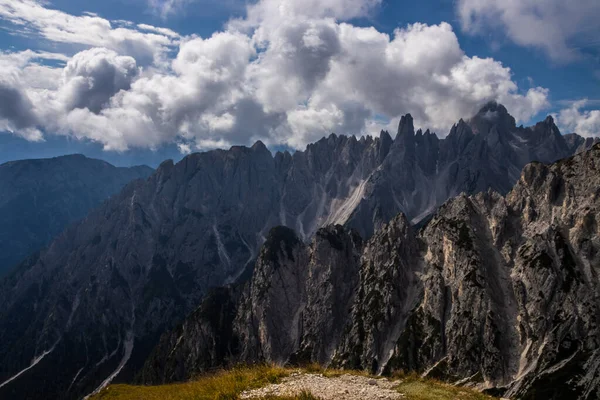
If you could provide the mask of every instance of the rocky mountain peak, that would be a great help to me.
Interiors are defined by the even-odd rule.
[[[284,259],[294,260],[294,250],[301,242],[295,231],[287,227],[282,226],[278,226],[271,229],[267,237],[260,256],[261,260],[260,264],[270,263],[274,265],[278,265],[280,259]]]
[[[496,101],[492,100],[487,103],[478,111],[477,115],[485,115],[490,113],[494,113],[497,116],[509,115],[508,111],[505,106],[501,104]]]
[[[478,113],[472,118],[469,121],[474,133],[483,135],[487,135],[494,129],[499,135],[507,135],[516,129],[516,120],[509,114],[507,109],[501,104],[493,101],[488,103],[480,109]]]
[[[415,133],[414,122],[411,114],[402,115],[399,125],[397,134],[392,146],[392,150],[395,154],[395,157],[399,160],[404,160],[404,162],[413,162],[415,156],[414,152],[415,146]]]
[[[266,146],[262,141],[258,140],[252,145],[251,149],[256,152],[260,152],[264,153],[266,152],[270,153],[270,152]]]
[[[408,139],[414,137],[415,133],[413,117],[409,113],[401,117],[396,138],[396,141],[400,140],[403,141]]]

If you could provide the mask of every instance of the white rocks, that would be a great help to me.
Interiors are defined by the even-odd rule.
[[[240,395],[241,399],[255,399],[270,396],[285,396],[296,395],[304,391],[309,393],[323,400],[359,400],[372,399],[391,400],[404,399],[404,395],[396,390],[397,383],[384,379],[374,379],[367,377],[352,375],[348,374],[336,377],[327,377],[321,374],[313,374],[297,373],[283,379],[280,384],[272,384],[263,388],[244,392]]]

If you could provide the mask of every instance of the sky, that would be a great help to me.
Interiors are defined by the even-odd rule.
[[[460,118],[468,118],[491,99],[503,103],[519,123],[527,125],[552,114],[563,133],[576,132],[583,136],[600,136],[600,2],[596,0],[443,0],[437,1],[359,0],[0,0],[0,161],[81,153],[120,165],[146,164],[155,166],[167,158],[179,159],[187,153],[262,141],[272,149],[304,149],[307,144],[329,134],[378,135],[382,128],[394,133],[400,116],[411,112],[416,126],[433,131],[443,138]]]

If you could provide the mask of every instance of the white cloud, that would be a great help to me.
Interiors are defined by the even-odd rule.
[[[330,18],[342,21],[349,20],[355,18],[367,16],[373,9],[381,4],[383,0],[260,0],[247,6],[247,14],[245,18],[234,20],[230,22],[230,27],[237,29],[245,29],[261,27],[272,29],[277,26],[282,25],[294,20],[296,21],[310,19],[323,19]]]
[[[170,15],[175,13],[183,8],[191,0],[148,0],[148,4],[151,10],[163,18],[166,18]]]
[[[63,71],[62,77],[63,81],[59,96],[68,111],[77,108],[86,108],[95,113],[99,113],[107,104],[113,95],[122,90],[129,90],[133,80],[139,72],[135,61],[132,57],[119,55],[113,51],[103,48],[94,48],[80,52],[70,59]]]
[[[375,114],[381,114],[393,118],[407,112],[411,112],[418,124],[435,130],[444,135],[449,127],[460,118],[474,114],[483,103],[494,99],[505,103],[519,120],[527,120],[547,105],[547,90],[540,88],[531,89],[526,95],[519,94],[517,86],[511,79],[510,70],[494,60],[467,57],[461,49],[449,24],[432,25],[416,24],[396,30],[393,39],[371,28],[359,28],[346,24],[340,25],[340,40],[343,47],[340,56],[335,58],[331,67],[331,72],[312,95],[310,101],[311,106],[317,109],[332,103],[337,104],[349,103],[365,105]]]
[[[582,100],[572,104],[571,107],[561,110],[555,117],[557,124],[564,133],[576,133],[585,137],[595,137],[600,136],[600,110],[582,110],[587,104],[587,100]]]
[[[179,152],[184,155],[187,155],[191,153],[192,151],[192,150],[189,144],[181,143],[179,143],[177,144]]]
[[[180,37],[180,35],[176,32],[170,29],[161,27],[156,27],[151,25],[145,24],[138,24],[137,27],[141,30],[157,33],[166,36],[176,39]]]
[[[499,29],[507,34],[509,39],[520,45],[539,48],[546,52],[551,59],[558,61],[568,61],[581,56],[582,52],[595,48],[597,53],[599,44],[598,39],[600,32],[600,2],[596,0],[579,0],[575,1],[553,0],[508,0],[504,1],[488,0],[457,0],[457,10],[462,26],[465,31],[472,33],[486,33],[491,29]]]
[[[10,53],[4,52],[0,54],[0,96],[0,131],[7,131],[16,133],[29,140],[36,141],[42,140],[43,136],[37,126],[43,122],[38,115],[39,109],[37,99],[37,94],[56,89],[60,71],[37,63],[42,60],[67,61],[67,57],[61,54],[27,50],[20,52]]]
[[[134,57],[138,63],[143,65],[162,62],[169,48],[177,44],[176,38],[169,34],[157,32],[156,29],[145,32],[127,27],[127,24],[116,23],[114,27],[111,22],[94,14],[86,13],[81,16],[74,16],[61,11],[44,7],[40,1],[32,0],[0,0],[0,18],[13,23],[12,31],[17,34],[40,37],[49,41],[94,47],[104,47]],[[148,31],[148,25],[140,29]]]
[[[284,144],[298,148],[334,131],[339,134],[378,134],[374,130],[410,111],[418,126],[434,129],[443,136],[459,118],[472,116],[483,103],[493,99],[504,103],[518,120],[526,121],[548,105],[548,90],[538,87],[521,92],[512,78],[510,69],[495,60],[466,56],[449,24],[430,25],[414,24],[396,30],[393,36],[340,21],[367,15],[381,0],[263,0],[249,7],[247,19],[232,21],[226,30],[207,38],[183,37],[162,28],[119,21],[115,29],[108,21],[93,15],[74,17],[25,0],[28,8],[15,11],[0,0],[0,16],[34,29],[45,38],[92,46],[74,56],[63,66],[49,67],[34,63],[36,56],[13,53],[3,56],[23,59],[13,70],[10,87],[18,90],[31,105],[31,115],[24,115],[30,124],[19,123],[23,131],[37,127],[49,132],[88,138],[103,144],[106,149],[122,150],[132,147],[156,148],[164,143],[178,143],[181,151],[250,143],[259,139],[268,144]],[[119,29],[140,40],[128,47],[114,38]],[[138,55],[147,42],[155,64],[148,67]],[[101,28],[93,28],[89,36],[77,27],[89,18]],[[36,85],[29,72],[35,69],[43,76]],[[178,45],[176,55],[167,51],[174,43]],[[47,12],[57,17],[53,22],[47,21]],[[17,121],[11,121],[12,130],[19,130]],[[32,10],[44,18],[31,17]],[[60,20],[72,22],[68,29]],[[66,38],[66,30],[75,37]]]

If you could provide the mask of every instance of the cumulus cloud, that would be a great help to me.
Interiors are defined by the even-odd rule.
[[[36,88],[24,72],[36,63],[29,58],[16,70],[13,84],[29,99],[38,125],[46,131],[86,138],[103,143],[106,149],[122,150],[132,147],[155,148],[164,143],[177,143],[182,152],[247,143],[260,139],[269,145],[286,145],[299,148],[331,132],[342,134],[370,134],[406,113],[412,113],[418,126],[434,129],[443,136],[459,118],[472,116],[483,103],[493,99],[504,103],[518,120],[526,121],[548,105],[548,90],[537,86],[523,93],[512,79],[510,69],[494,59],[466,56],[451,26],[445,22],[437,25],[415,24],[397,29],[391,36],[375,29],[356,26],[347,21],[368,14],[380,4],[380,0],[262,0],[247,7],[247,18],[230,22],[226,29],[209,37],[180,37],[174,32],[147,25],[137,25],[120,21],[118,29],[96,15],[72,16],[45,8],[38,3],[27,0],[22,3],[40,15],[57,12],[59,19],[75,21],[70,30],[74,36],[83,19],[90,18],[105,28],[97,39],[76,38],[73,43],[86,43],[93,48],[76,53],[64,66],[48,67],[44,73],[55,78],[54,87]],[[0,14],[14,23],[23,23],[49,40],[72,40],[53,31],[67,29],[61,22],[41,20],[25,16],[23,9],[15,10],[0,1]],[[140,43],[129,47],[113,37],[120,28],[142,41],[161,39],[150,46],[154,64],[144,64],[139,57]],[[176,42],[177,52],[164,50]]]
[[[520,45],[539,48],[546,52],[551,59],[558,61],[567,61],[575,59],[585,52],[590,50],[598,53],[598,37],[600,33],[600,2],[596,0],[579,0],[575,2],[560,0],[534,0],[512,1],[480,0],[458,0],[457,9],[461,24],[464,30],[473,34],[482,33],[488,33],[489,29],[499,29],[507,35],[511,40]]]
[[[33,106],[27,96],[21,91],[18,88],[10,86],[6,83],[0,82],[0,118],[4,119],[13,124],[15,130],[22,130],[37,125],[37,119],[33,111]]]
[[[582,109],[587,105],[587,100],[582,100],[574,103],[568,108],[563,109],[555,116],[558,125],[564,133],[569,133],[573,132],[585,137],[595,137],[600,136],[600,110],[586,110]]]
[[[285,24],[291,20],[308,19],[319,19],[330,18],[338,20],[349,20],[355,18],[367,16],[373,9],[381,4],[383,0],[260,0],[247,6],[247,14],[245,18],[229,21],[230,28],[240,29],[244,29],[260,27],[271,29],[275,26]]]
[[[444,23],[437,25],[415,24],[395,31],[393,38],[372,28],[359,28],[346,24],[339,25],[339,35],[342,46],[341,55],[333,59],[331,71],[311,96],[309,104],[314,109],[326,108],[330,104],[338,104],[343,111],[343,104],[360,104],[377,114],[395,117],[410,111],[419,124],[437,131],[444,135],[449,127],[460,117],[472,115],[484,102],[495,99],[506,104],[520,120],[527,120],[541,109],[547,106],[547,91],[542,88],[534,88],[524,95],[519,93],[517,85],[512,81],[510,69],[494,60],[466,56],[459,46],[457,38],[449,24]]]
[[[86,108],[95,113],[99,113],[113,96],[121,90],[129,90],[132,82],[138,73],[136,62],[131,56],[119,56],[116,52],[103,48],[94,48],[79,53],[70,59],[63,71],[63,85],[59,94],[68,110],[76,108]]]
[[[67,57],[61,54],[27,50],[22,52],[8,53],[0,53],[0,69],[2,73],[0,77],[0,130],[16,133],[29,140],[36,141],[42,140],[42,134],[36,126],[41,123],[35,106],[30,97],[37,99],[36,94],[42,92],[55,89],[58,75],[53,72],[57,70],[38,64],[42,60],[67,61]]]

